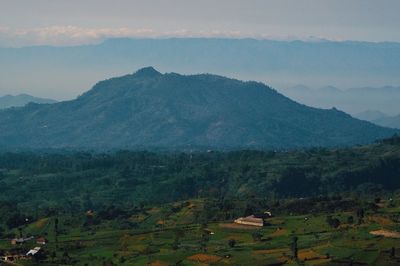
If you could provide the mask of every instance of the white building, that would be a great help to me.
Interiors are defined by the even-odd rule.
[[[239,219],[234,220],[235,223],[240,224],[254,226],[262,227],[264,224],[264,222],[262,218],[257,218],[253,215],[245,217],[243,217],[237,218]]]

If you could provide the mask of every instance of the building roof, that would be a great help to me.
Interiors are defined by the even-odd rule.
[[[28,251],[26,255],[28,256],[31,255],[33,256],[38,253],[41,249],[40,247],[35,247],[35,248]]]
[[[238,223],[245,222],[259,224],[263,224],[263,219],[261,218],[257,218],[253,215],[245,217],[241,217],[235,220],[235,222],[240,222]]]
[[[22,243],[30,240],[34,238],[31,236],[32,237],[24,238],[15,238],[11,240],[14,241],[18,243]]]

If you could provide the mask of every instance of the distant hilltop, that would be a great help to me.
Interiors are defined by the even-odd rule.
[[[307,105],[319,108],[331,108],[334,106],[350,114],[358,116],[358,114],[374,110],[384,114],[392,115],[396,115],[400,113],[400,86],[368,87],[341,89],[331,86],[327,86],[315,89],[302,85],[298,85],[288,88],[279,88],[279,91],[290,98]]]
[[[58,102],[56,101],[51,99],[35,97],[27,94],[20,94],[15,96],[11,95],[7,95],[3,96],[0,97],[0,109],[4,109],[12,107],[21,107],[26,105],[29,103],[48,104]]]

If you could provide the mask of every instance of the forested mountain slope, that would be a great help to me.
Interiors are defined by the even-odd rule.
[[[290,100],[264,84],[250,81],[246,82],[208,74],[184,76],[175,73],[161,74],[149,66],[132,74],[99,82],[90,90],[75,100],[46,105],[30,104],[25,107],[0,111],[0,147],[7,148],[94,148],[98,149],[119,148],[170,148],[195,147],[220,148],[260,148],[264,149],[324,146],[344,146],[367,143],[392,135],[398,131],[377,126],[367,122],[358,120],[336,109],[326,110],[308,107]]]

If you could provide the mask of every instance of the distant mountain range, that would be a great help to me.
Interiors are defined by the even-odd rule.
[[[0,109],[3,109],[13,107],[19,107],[24,106],[29,103],[36,103],[41,104],[50,103],[54,103],[57,101],[50,99],[36,97],[26,94],[20,94],[15,96],[11,95],[7,95],[3,96],[0,97]]]
[[[398,116],[393,116],[385,117],[374,120],[373,119],[373,123],[383,126],[388,127],[400,129],[400,115],[396,115]]]
[[[283,94],[301,103],[318,108],[330,108],[334,107],[344,111],[359,119],[371,122],[382,126],[394,128],[400,128],[400,115],[400,87],[389,86],[377,88],[367,87],[359,88],[341,89],[331,86],[327,86],[316,89],[313,89],[303,85],[298,85],[287,88],[278,90]]]
[[[40,87],[44,93],[47,88],[49,97],[67,98],[71,99],[96,82],[112,75],[115,76],[130,72],[144,65],[152,65],[164,71],[173,71],[181,73],[214,73],[246,80],[258,80],[279,88],[302,84],[313,87],[318,87],[330,84],[340,87],[358,87],[365,86],[378,87],[388,84],[400,84],[400,43],[345,42],[323,41],[288,41],[240,39],[172,38],[170,39],[110,39],[100,44],[69,47],[57,47],[45,46],[14,48],[0,48],[1,91],[11,87],[32,89]],[[58,91],[51,90],[56,86]]]
[[[387,116],[392,116],[400,113],[400,87],[394,87],[390,86],[373,88],[375,87],[368,87],[344,89],[339,89],[335,87],[329,86],[314,89],[301,85],[278,90],[292,99],[310,106],[321,108],[330,108],[335,107],[362,119],[362,116],[368,116],[366,120],[370,121]]]
[[[373,110],[367,110],[367,111],[354,115],[356,118],[374,123],[381,126],[400,129],[400,114],[395,116],[390,116],[379,111]]]
[[[388,115],[380,111],[376,110],[366,110],[366,111],[359,113],[355,114],[354,117],[358,118],[358,119],[372,122],[377,120],[382,119],[389,117]]]
[[[246,82],[208,74],[186,76],[174,73],[162,74],[150,67],[141,69],[133,74],[106,80],[99,82],[90,90],[74,100],[45,105],[31,103],[24,107],[8,109],[0,111],[0,147],[7,148],[62,148],[60,147],[105,149],[112,148],[189,148],[193,147],[222,148],[264,148],[271,149],[322,146],[344,146],[372,142],[378,139],[391,136],[400,131],[377,126],[367,122],[358,120],[345,113],[335,109],[324,110],[310,107],[297,103],[282,95],[264,84],[250,81]]]

